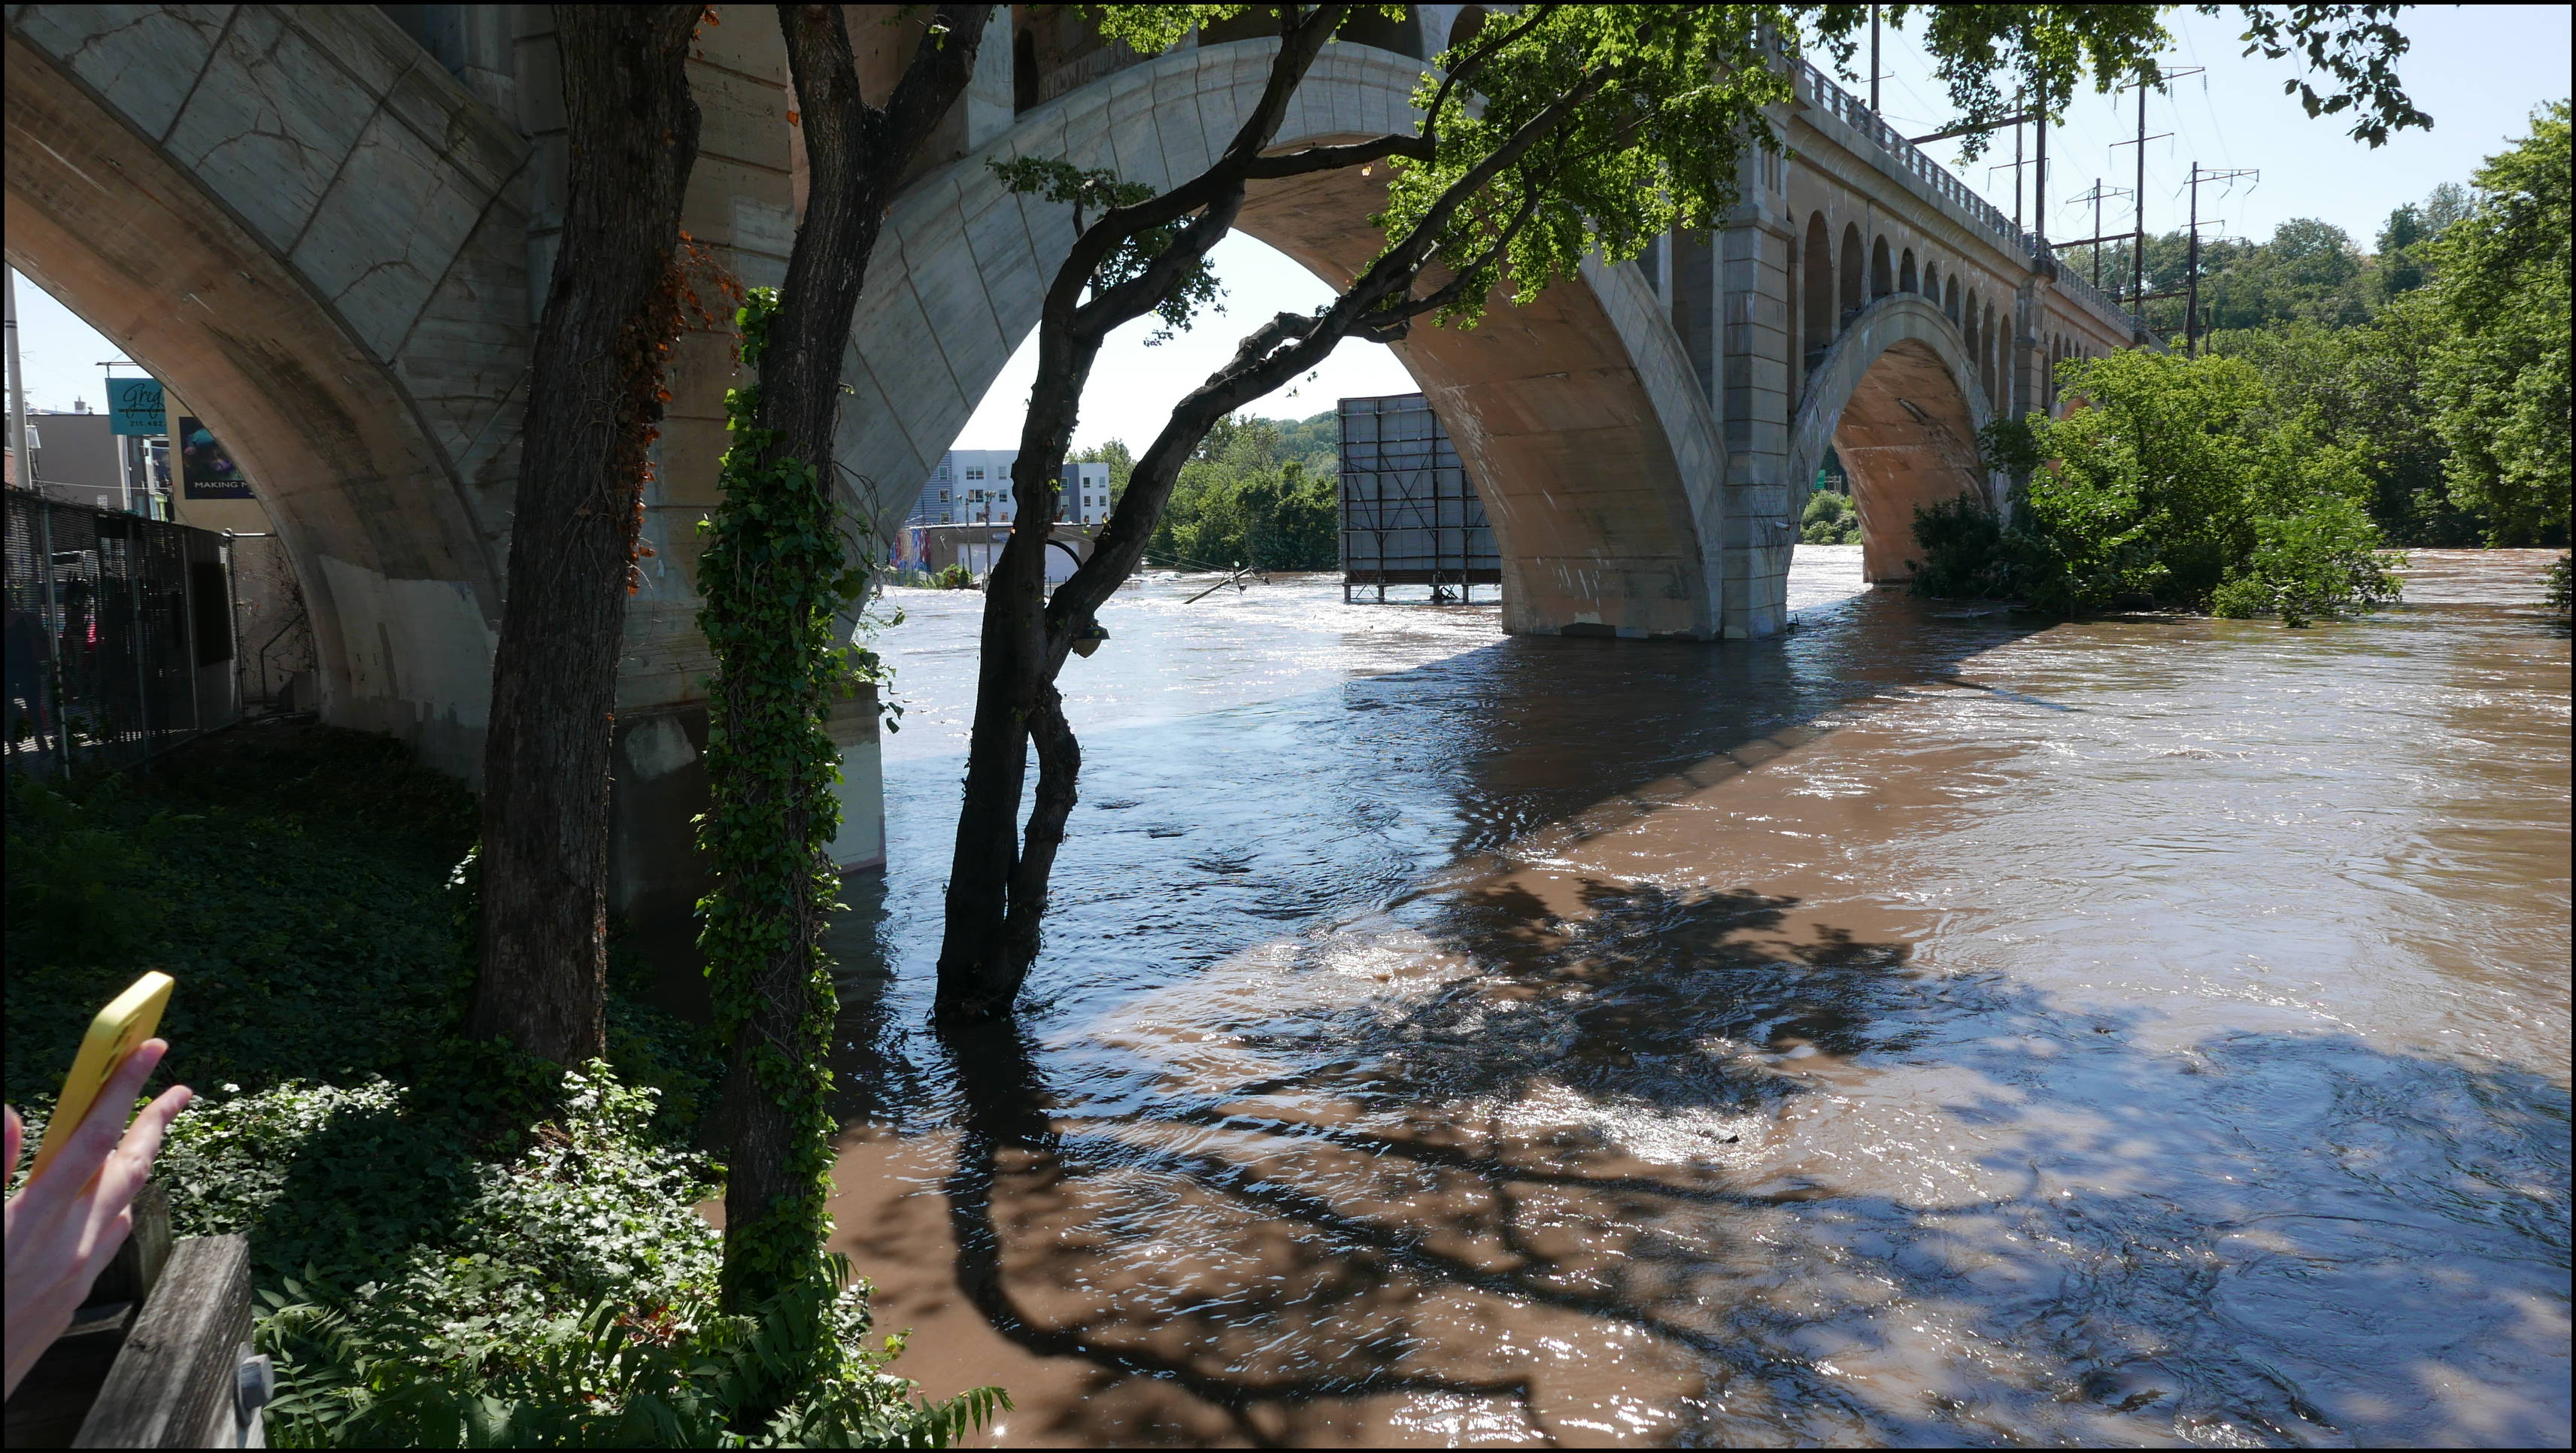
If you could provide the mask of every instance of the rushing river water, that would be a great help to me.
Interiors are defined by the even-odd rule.
[[[1182,583],[1143,582],[1103,613],[1113,641],[1064,681],[1087,764],[1042,958],[1018,1029],[945,1041],[925,1027],[981,597],[898,591],[909,621],[885,637],[909,712],[886,754],[891,869],[842,918],[844,1138],[836,1240],[878,1284],[882,1325],[917,1329],[901,1367],[936,1392],[999,1381],[1019,1400],[997,1443],[2562,1443],[2569,1439],[2569,638],[2536,613],[2541,553],[2419,553],[2403,610],[2305,631],[2202,619],[2049,624],[1859,591],[1856,548],[1801,550],[1788,637],[1720,646],[1500,637],[1492,606],[1349,605],[1320,577],[1183,602]]]

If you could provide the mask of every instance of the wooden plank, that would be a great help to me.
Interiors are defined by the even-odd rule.
[[[177,1240],[152,1295],[146,1302],[73,1446],[135,1448],[194,1447],[234,1443],[233,1401],[241,1345],[249,1338],[250,1281],[246,1238],[236,1235]]]
[[[145,1304],[167,1262],[173,1240],[167,1192],[157,1183],[147,1182],[132,1203],[132,1232],[109,1265],[98,1276],[84,1301],[86,1305],[120,1303]]]

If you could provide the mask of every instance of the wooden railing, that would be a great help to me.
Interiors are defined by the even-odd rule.
[[[94,1286],[70,1327],[43,1355],[5,1406],[7,1446],[105,1448],[265,1447],[262,1411],[273,1389],[267,1359],[250,1348],[250,1284],[247,1240],[239,1235],[172,1239],[166,1195],[149,1184],[135,1202],[133,1233]]]

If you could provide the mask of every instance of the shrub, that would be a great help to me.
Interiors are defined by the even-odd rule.
[[[1848,498],[1840,493],[1820,490],[1812,493],[1802,514],[1800,539],[1803,544],[1838,545],[1859,543],[1861,536],[1860,521]]]
[[[2390,570],[2390,558],[2378,552],[2379,532],[2356,502],[2331,496],[2293,515],[2257,517],[2257,546],[2250,558],[2212,593],[2212,612],[2223,617],[2278,616],[2285,626],[2299,627],[2355,609],[2375,606],[2398,598],[2399,583]]]
[[[2054,420],[2035,414],[2011,429],[1988,428],[1985,439],[1989,461],[2029,467],[2009,526],[1979,518],[1970,504],[1919,510],[1914,532],[1928,559],[1917,586],[1926,593],[2009,594],[2061,615],[2101,610],[2132,596],[2235,614],[2278,614],[2290,625],[2366,609],[2396,597],[2395,557],[2377,553],[2383,539],[2365,511],[2371,488],[2354,452],[2325,441],[2310,410],[2286,415],[2250,365],[2224,356],[2193,359],[2133,350],[2065,365],[2063,382],[2088,404]]]
[[[1916,562],[1911,587],[1912,593],[1937,597],[1986,599],[2007,597],[2013,593],[2002,517],[1974,495],[1963,494],[1954,499],[1918,509],[1912,532],[1924,558]]]

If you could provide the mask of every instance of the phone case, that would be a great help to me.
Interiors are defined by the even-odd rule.
[[[30,1181],[43,1170],[62,1145],[66,1144],[93,1106],[99,1092],[131,1053],[155,1032],[175,982],[167,973],[147,972],[96,1016],[84,1037],[29,1174]]]

